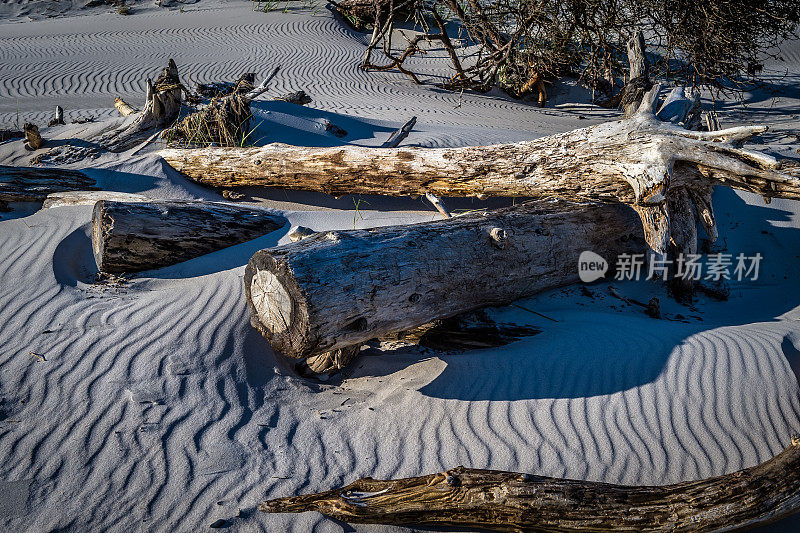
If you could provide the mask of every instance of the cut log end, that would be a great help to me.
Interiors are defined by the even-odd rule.
[[[292,300],[283,285],[273,273],[265,270],[260,270],[252,277],[250,291],[253,307],[261,323],[273,335],[281,334],[288,330],[292,321]]]

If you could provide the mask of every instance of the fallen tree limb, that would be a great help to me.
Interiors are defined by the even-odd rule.
[[[42,209],[68,206],[89,205],[94,206],[98,200],[110,200],[124,202],[147,202],[149,198],[140,194],[101,190],[94,191],[75,191],[59,192],[48,194],[43,203]]]
[[[420,224],[317,233],[294,243],[255,252],[245,270],[244,285],[252,322],[278,353],[295,358],[307,358],[326,352],[360,345],[370,339],[414,328],[426,323],[489,305],[502,305],[543,290],[578,282],[578,255],[587,249],[599,254],[613,265],[618,253],[642,253],[645,249],[641,226],[634,214],[623,206],[602,204],[578,204],[561,200],[532,202],[517,207]]]
[[[587,481],[561,479],[508,472],[460,468],[421,477],[385,481],[363,478],[343,488],[315,494],[274,499],[261,504],[259,510],[275,513],[292,513],[316,511],[345,522],[405,525],[416,524],[482,528],[499,531],[597,532],[602,531],[699,532],[743,529],[771,522],[797,511],[800,506],[800,440],[793,436],[791,445],[776,457],[759,465],[726,475],[665,486],[626,486]]]
[[[138,111],[126,102],[120,97],[115,97],[115,101],[114,104],[115,108],[119,111],[122,116],[128,116],[137,112]]]
[[[96,181],[80,171],[55,168],[23,167],[0,166],[0,201],[11,202],[33,202],[44,201],[49,194],[64,191],[95,190]]]
[[[213,202],[171,201],[127,202],[100,200],[95,205],[92,220],[92,244],[94,256],[99,270],[106,273],[127,273],[158,268],[174,264],[259,237],[282,227],[286,223],[284,218],[266,210]]]
[[[655,87],[645,97],[637,114],[633,117],[520,143],[458,148],[369,148],[350,145],[330,148],[313,148],[274,144],[252,148],[167,149],[160,152],[168,163],[194,180],[212,187],[261,186],[317,191],[335,195],[356,194],[463,196],[549,197],[556,196],[593,201],[620,202],[632,205],[643,219],[647,241],[656,252],[664,253],[670,240],[668,198],[678,187],[697,192],[691,198],[702,197],[712,184],[720,184],[772,197],[800,199],[800,179],[779,171],[780,163],[769,155],[732,146],[768,129],[764,126],[745,126],[713,132],[695,132],[655,119],[654,110],[659,89]],[[710,200],[703,208],[711,210]]]

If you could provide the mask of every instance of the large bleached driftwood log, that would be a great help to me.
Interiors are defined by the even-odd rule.
[[[653,112],[659,90],[656,86],[645,97],[636,116],[525,142],[487,146],[433,149],[416,147],[372,148],[353,146],[313,148],[274,144],[256,148],[208,148],[188,150],[170,149],[160,152],[168,163],[194,180],[207,185],[226,188],[250,185],[320,191],[335,195],[358,194],[464,196],[548,197],[556,196],[632,204],[643,219],[647,241],[656,252],[664,253],[671,237],[667,196],[680,187],[692,191],[692,201],[699,197],[711,216],[702,218],[713,223],[710,200],[704,196],[711,184],[722,184],[772,197],[800,199],[800,179],[779,171],[780,163],[770,156],[732,146],[768,129],[763,126],[745,126],[713,132],[695,132],[656,119]]]
[[[100,200],[95,205],[92,221],[92,243],[95,260],[100,271],[108,273],[127,273],[158,268],[174,264],[259,237],[282,227],[286,222],[284,218],[266,210],[212,202],[170,201],[128,202]]]
[[[325,352],[363,344],[370,339],[405,330],[483,306],[504,304],[540,291],[578,282],[578,256],[586,249],[602,255],[613,266],[619,253],[641,253],[646,249],[639,220],[625,205],[583,204],[556,200],[532,202],[521,206],[420,224],[318,233],[301,241],[256,252],[245,269],[245,292],[254,326],[265,336],[276,351],[293,358],[306,358]]]
[[[9,202],[29,202],[44,201],[50,193],[65,191],[90,190],[95,188],[96,181],[80,171],[56,168],[22,167],[0,166],[0,201]]]
[[[499,531],[571,532],[575,533],[613,531],[682,532],[727,531],[743,529],[771,522],[795,512],[800,508],[800,440],[793,438],[790,446],[774,458],[757,466],[722,476],[664,486],[625,486],[587,481],[569,480],[490,470],[478,470],[459,467],[449,471],[421,477],[383,481],[369,478],[361,479],[343,488],[321,493],[270,500],[260,506],[261,511],[277,513],[316,511],[346,522],[407,525],[416,524],[482,528]]]

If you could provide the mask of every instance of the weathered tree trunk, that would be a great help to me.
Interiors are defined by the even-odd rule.
[[[49,194],[57,192],[96,189],[94,180],[80,171],[55,168],[23,167],[0,166],[0,200],[14,202],[29,202],[44,201]]]
[[[482,528],[499,531],[580,532],[619,531],[682,532],[731,531],[768,523],[793,513],[800,507],[800,441],[793,438],[790,446],[774,458],[757,466],[722,476],[664,486],[626,486],[587,481],[570,480],[499,471],[470,469],[462,467],[428,476],[385,481],[368,478],[361,479],[343,488],[317,494],[282,498],[264,502],[259,508],[264,512],[289,513],[316,511],[345,522],[406,525],[417,524]]]
[[[361,230],[320,232],[301,241],[256,252],[245,269],[245,295],[251,310],[251,322],[268,340],[276,351],[293,358],[306,358],[328,351],[360,345],[371,339],[485,306],[504,304],[540,291],[578,282],[578,257],[585,249],[598,253],[613,265],[618,254],[645,251],[641,225],[632,212],[621,205],[579,204],[563,201],[542,201],[482,214],[474,214],[428,223]]]
[[[158,268],[174,264],[259,237],[282,227],[285,223],[285,219],[266,210],[213,202],[171,201],[127,202],[100,200],[95,205],[92,221],[92,243],[95,260],[100,271],[108,273],[127,273]]]
[[[620,102],[620,106],[623,110],[625,117],[629,117],[634,115],[638,109],[643,99],[646,92],[650,90],[653,85],[649,77],[649,65],[646,56],[646,50],[644,38],[642,31],[637,31],[635,35],[627,42],[627,50],[629,65],[629,80],[622,92]]]
[[[747,126],[712,132],[691,131],[656,119],[653,111],[659,88],[655,87],[643,100],[639,114],[629,118],[525,142],[487,146],[436,149],[413,147],[389,148],[369,148],[350,145],[330,148],[313,148],[274,144],[253,148],[168,149],[160,152],[170,165],[202,184],[223,188],[251,185],[317,191],[337,195],[347,194],[422,195],[429,192],[438,196],[560,197],[632,204],[642,217],[648,242],[655,251],[663,254],[670,237],[667,198],[675,188],[705,189],[711,184],[721,184],[773,197],[800,199],[800,179],[779,171],[780,163],[773,157],[731,145],[767,130],[766,126]]]
[[[136,146],[157,128],[163,128],[173,123],[179,115],[182,103],[182,94],[185,89],[180,82],[177,66],[171,58],[168,65],[161,73],[154,83],[148,79],[145,105],[141,111],[135,114],[131,120],[118,127],[86,140],[91,142],[89,146],[66,145],[54,148],[45,153],[40,161],[58,164],[71,163],[97,154],[103,150],[114,152],[121,152]]]
[[[168,65],[153,84],[148,78],[145,106],[137,115],[134,121],[126,127],[106,135],[97,141],[105,148],[114,151],[121,151],[131,147],[141,139],[142,134],[156,128],[162,128],[172,123],[179,115],[182,102],[182,94],[184,89],[180,82],[178,70],[174,60],[170,59]]]

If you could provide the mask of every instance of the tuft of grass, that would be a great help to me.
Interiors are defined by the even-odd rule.
[[[122,5],[117,9],[117,13],[124,16],[132,14],[132,9],[128,6]]]
[[[357,220],[365,220],[360,210],[360,206],[362,202],[367,205],[369,205],[369,202],[360,198],[356,199],[354,198],[353,200],[355,208],[353,223],[353,229],[356,229],[356,224]]]
[[[257,0],[253,8],[253,12],[259,12],[266,13],[279,10],[283,13],[287,13],[289,10],[289,3],[294,0]],[[314,11],[312,12],[317,14],[317,0],[300,0],[302,8]]]

